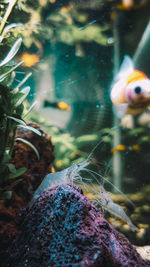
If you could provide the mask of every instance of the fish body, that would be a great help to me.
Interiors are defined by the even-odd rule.
[[[51,102],[47,100],[45,100],[44,103],[44,107],[49,107],[56,108],[62,110],[70,110],[71,108],[67,103],[62,101],[58,102]]]
[[[135,115],[140,113],[149,108],[150,108],[150,80],[143,72],[134,69],[133,61],[130,57],[126,55],[122,64],[119,72],[115,80],[111,90],[111,99],[114,106],[116,110],[118,117],[121,117],[127,114]]]
[[[16,59],[21,60],[23,61],[23,65],[27,67],[31,67],[37,64],[40,60],[40,56],[36,54],[32,54],[27,52],[25,52],[18,58]]]
[[[140,151],[140,146],[137,144],[135,144],[131,146],[126,146],[122,144],[120,144],[116,147],[111,149],[111,153],[114,154],[119,151],[119,152],[130,151],[136,151],[136,152]]]

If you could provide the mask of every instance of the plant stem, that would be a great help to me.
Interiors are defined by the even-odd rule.
[[[5,132],[5,137],[3,146],[1,155],[0,164],[1,168],[2,166],[4,167],[0,169],[0,184],[3,183],[3,182],[5,178],[7,167],[7,166],[8,165],[4,164],[3,163],[4,158],[7,145],[9,138],[9,132],[10,124],[9,120],[7,120],[7,124]]]
[[[0,34],[2,34],[3,29],[11,12],[14,6],[15,5],[17,0],[10,0],[5,14],[1,23],[0,28]]]
[[[7,121],[6,130],[5,131],[5,135],[4,133],[5,137],[4,142],[1,155],[0,164],[3,160],[6,149],[9,138],[9,134],[10,128],[9,130],[10,126],[10,123],[8,119]]]
[[[115,77],[119,69],[120,61],[120,44],[119,25],[120,22],[119,17],[118,10],[116,10],[116,16],[114,22],[113,29],[114,41],[115,39],[114,46],[114,77]],[[122,189],[122,159],[121,154],[118,150],[113,156],[113,182],[116,187],[120,190]],[[116,127],[115,134],[114,132],[113,147],[116,148],[120,143],[121,145],[121,136],[120,119],[114,114],[113,122],[115,127]]]
[[[9,153],[9,154],[11,157],[12,153],[14,146],[16,133],[17,127],[15,127],[13,131],[13,135],[11,139],[11,141]]]

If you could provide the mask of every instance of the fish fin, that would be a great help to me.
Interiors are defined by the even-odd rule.
[[[125,54],[124,59],[120,67],[119,72],[116,77],[115,80],[117,80],[125,78],[131,73],[134,71],[134,67],[133,62],[130,56],[126,55]]]
[[[122,79],[120,80],[113,85],[112,86],[110,96],[112,101],[114,105],[117,105],[121,103],[125,103],[126,101],[125,92],[126,84],[126,80],[124,79]]]
[[[120,104],[114,107],[113,106],[114,112],[118,118],[122,118],[126,113],[128,108],[128,104],[126,103],[122,103],[124,104]]]

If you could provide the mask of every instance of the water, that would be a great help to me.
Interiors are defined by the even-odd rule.
[[[149,51],[148,46],[149,40],[146,27],[149,19],[148,2],[143,6],[131,4],[129,6],[123,0],[121,5],[113,3],[106,3],[102,1],[88,2],[84,5],[81,1],[77,1],[71,5],[67,4],[63,6],[55,8],[50,12],[50,6],[45,6],[44,11],[46,15],[42,18],[43,22],[42,27],[50,27],[51,34],[42,45],[43,52],[39,63],[33,67],[33,74],[34,86],[32,86],[35,95],[34,99],[39,101],[35,111],[51,125],[49,132],[54,138],[56,156],[55,163],[56,171],[68,167],[74,162],[79,162],[87,156],[98,142],[102,139],[102,144],[97,147],[94,153],[95,159],[103,165],[96,171],[100,172],[112,182],[121,190],[132,198],[136,200],[137,209],[141,210],[150,204],[146,199],[149,191],[150,153],[150,141],[149,137],[150,115],[149,111],[143,111],[136,116],[126,115],[116,120],[116,115],[113,110],[110,95],[110,88],[114,77],[118,71],[123,58],[126,54],[134,58],[137,68],[149,75],[149,70],[147,60],[149,63]],[[136,225],[141,224],[146,234],[150,222],[147,218],[148,214],[145,215],[145,221],[140,219],[142,215],[137,215],[136,210],[132,217]],[[44,100],[48,100],[51,104],[63,101],[71,107],[67,110],[63,110],[57,107],[44,107]],[[107,190],[116,193],[114,189],[106,185]],[[134,236],[134,242],[138,243],[138,237]],[[142,195],[139,201],[138,194]],[[58,132],[54,131],[57,127]],[[145,240],[146,243],[150,242]]]
[[[91,0],[87,1],[44,1],[40,0],[38,4],[40,9],[31,10],[30,27],[25,29],[23,35],[23,44],[18,58],[22,58],[25,53],[27,53],[25,64],[17,71],[14,86],[21,80],[25,72],[32,72],[32,76],[26,83],[32,87],[28,99],[28,107],[36,100],[37,104],[27,118],[39,123],[51,137],[55,145],[55,170],[59,171],[69,167],[74,163],[81,162],[86,159],[94,147],[101,141],[94,151],[94,157],[100,165],[92,168],[114,184],[132,200],[136,206],[133,210],[122,198],[110,184],[104,183],[106,190],[113,193],[112,197],[113,201],[126,207],[127,211],[133,222],[140,230],[139,234],[127,232],[125,224],[119,224],[107,214],[114,226],[127,235],[134,244],[145,245],[150,243],[150,238],[148,234],[150,230],[150,200],[149,196],[150,192],[149,178],[150,168],[150,139],[149,135],[150,121],[150,111],[146,109],[135,115],[126,115],[118,119],[114,111],[110,95],[110,89],[114,78],[125,55],[129,55],[134,60],[136,67],[150,77],[149,65],[150,61],[149,40],[149,25],[150,5],[149,1],[135,4],[121,0],[119,5],[114,1]],[[49,101],[49,105],[45,106],[45,101]],[[59,105],[63,101],[66,105]]]

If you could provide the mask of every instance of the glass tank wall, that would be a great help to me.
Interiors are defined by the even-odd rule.
[[[10,39],[9,45],[14,43],[15,36],[22,36],[22,45],[15,57],[16,63],[23,59],[23,64],[16,71],[16,76],[13,82],[13,89],[26,73],[32,72],[32,76],[24,84],[30,85],[31,89],[25,104],[28,109],[35,101],[36,103],[32,111],[28,114],[27,119],[37,122],[51,137],[55,148],[54,152],[55,156],[54,167],[55,171],[59,171],[90,158],[90,164],[88,168],[93,172],[81,170],[80,174],[83,178],[84,185],[78,180],[89,198],[93,201],[99,193],[99,186],[109,192],[113,201],[123,206],[135,225],[141,229],[137,234],[129,230],[125,223],[117,220],[107,212],[106,216],[115,227],[128,235],[135,244],[148,244],[150,240],[150,206],[150,186],[149,182],[150,166],[150,96],[150,84],[146,89],[148,93],[140,98],[141,82],[147,80],[150,75],[150,25],[149,21],[150,13],[150,1],[120,0],[116,1],[102,0],[64,0],[60,1],[54,0],[23,1],[19,0],[16,6],[11,12],[9,19],[10,24],[15,24],[6,32]],[[131,65],[126,62],[124,68],[122,64],[126,54],[135,69],[142,72],[146,76],[129,78]],[[132,91],[129,100],[127,91],[130,86],[139,89]],[[119,90],[112,93],[112,89],[120,79]],[[124,193],[134,203],[135,207],[125,198]],[[2,46],[1,51],[6,55],[6,48]],[[133,101],[134,94],[138,95],[138,100]]]

